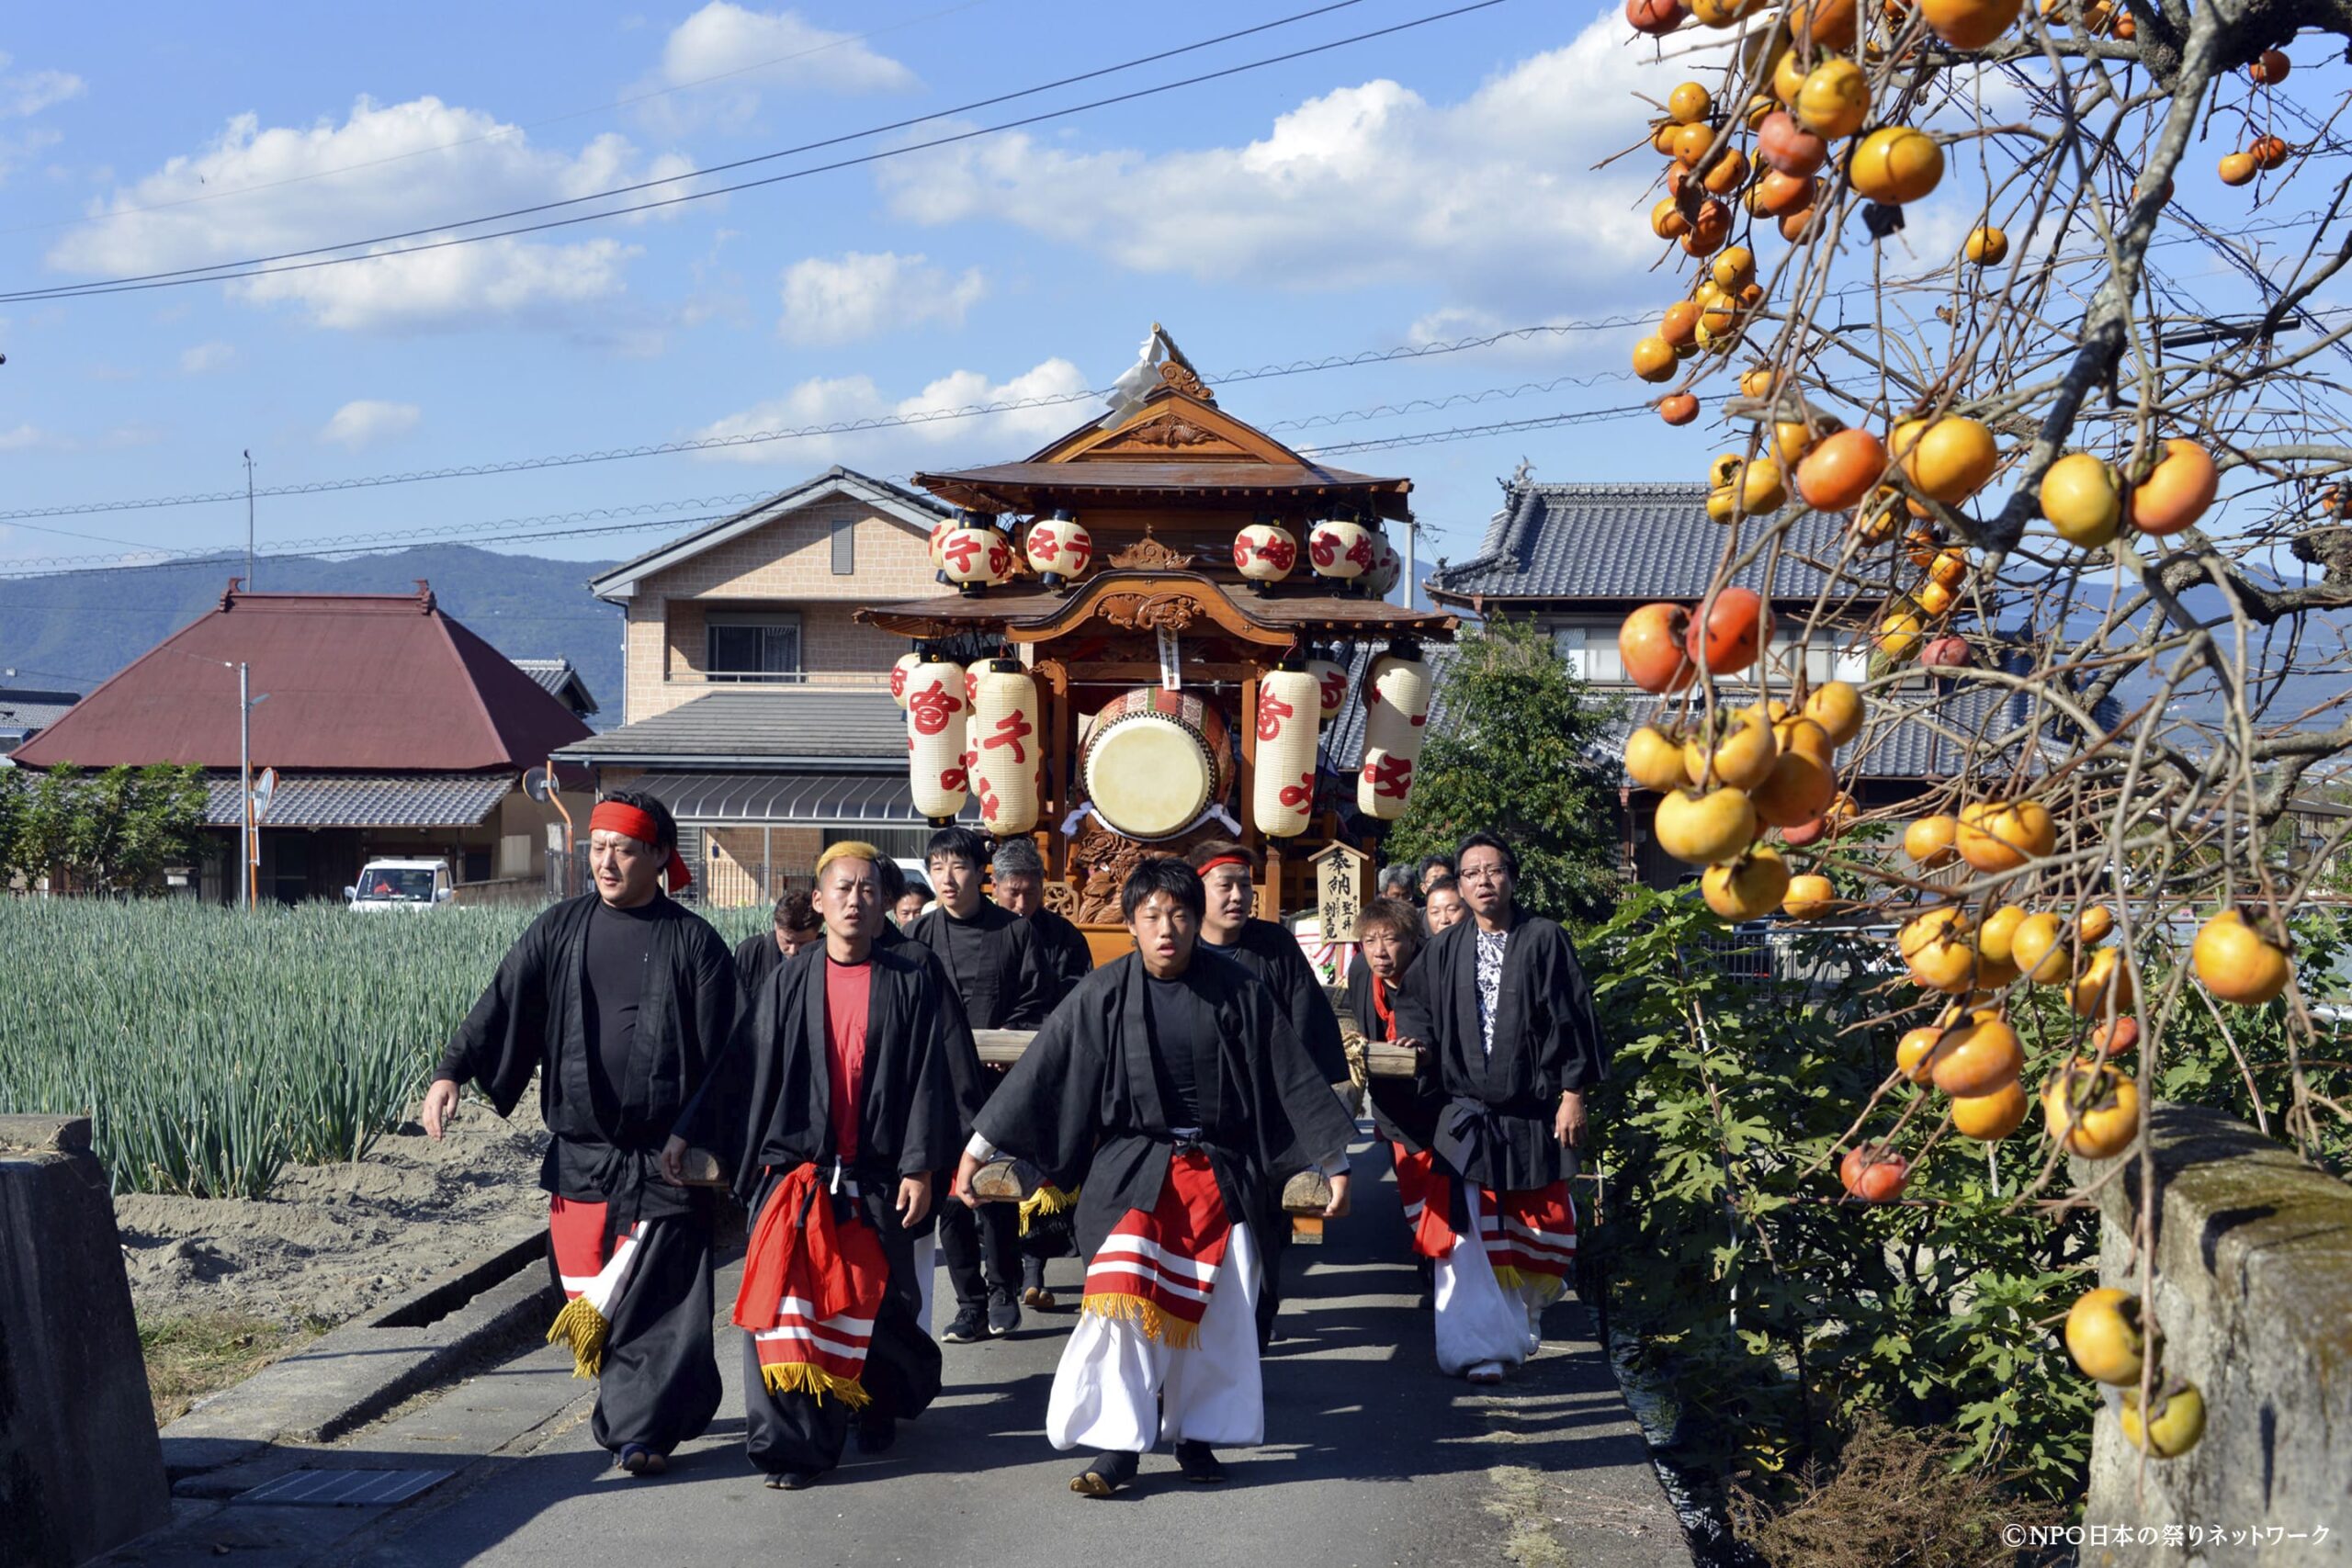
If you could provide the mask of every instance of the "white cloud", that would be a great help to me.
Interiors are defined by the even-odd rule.
[[[59,270],[90,276],[130,275],[216,264],[416,229],[423,222],[581,196],[612,186],[681,173],[692,165],[680,155],[643,160],[626,139],[607,132],[572,154],[530,146],[524,131],[488,114],[425,97],[384,107],[360,97],[343,124],[263,128],[254,115],[240,115],[199,152],[176,157],[90,208],[98,220],[77,227],[51,249],[47,260]],[[252,302],[298,304],[315,324],[337,329],[418,329],[492,318],[548,314],[618,293],[632,248],[611,239],[548,243],[510,238],[424,252],[415,256],[283,272],[232,283],[231,294]],[[438,235],[377,248],[390,255]]]
[[[968,310],[985,292],[985,279],[977,266],[954,277],[919,254],[850,252],[834,258],[811,257],[792,265],[782,276],[782,312],[778,332],[790,342],[805,344],[839,344],[930,321],[958,326]]]
[[[235,361],[236,352],[232,344],[215,341],[193,345],[182,351],[178,360],[181,374],[191,376],[206,374],[225,368]]]
[[[366,399],[350,401],[339,408],[316,437],[322,444],[336,444],[354,450],[413,430],[422,418],[416,404]]]
[[[68,449],[74,445],[71,441],[51,432],[42,430],[28,423],[20,423],[12,430],[0,430],[0,452]]]
[[[0,116],[28,118],[59,103],[83,95],[87,85],[77,74],[51,69],[0,74]],[[0,51],[0,73],[6,73],[14,60],[6,51]]]
[[[1646,107],[1631,95],[1641,87],[1660,98],[1688,67],[1657,63],[1630,45],[1614,6],[1566,46],[1522,60],[1454,105],[1434,105],[1396,81],[1376,80],[1306,100],[1249,144],[1153,154],[1129,150],[1070,151],[1028,136],[989,138],[887,164],[879,178],[898,214],[929,224],[1001,219],[1142,272],[1183,271],[1206,280],[1246,278],[1304,289],[1440,281],[1455,308],[1555,310],[1569,289],[1582,306],[1598,294],[1638,298],[1657,246],[1645,223],[1654,163],[1634,158],[1592,172],[1588,149],[1624,147],[1644,134]]]
[[[712,423],[694,433],[699,438],[717,438],[873,418],[940,412],[974,405],[1078,394],[1091,385],[1074,363],[1056,356],[1007,381],[993,382],[980,370],[958,370],[932,382],[914,395],[892,400],[866,376],[806,379],[783,395]],[[868,435],[858,433],[719,448],[699,454],[706,458],[752,463],[848,461],[880,451],[903,452],[912,442],[977,450],[1049,439],[1077,425],[1100,408],[1086,400],[889,428]]]
[[[916,77],[905,65],[868,48],[857,36],[817,28],[793,11],[760,12],[723,0],[711,0],[668,34],[661,62],[645,87],[679,89],[650,100],[640,111],[655,125],[673,131],[707,118],[740,126],[756,113],[763,89],[843,94],[904,90],[916,85]]]

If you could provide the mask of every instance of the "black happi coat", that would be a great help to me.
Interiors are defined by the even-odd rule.
[[[1047,1010],[1048,1013],[1093,970],[1093,958],[1084,933],[1068,919],[1044,908],[1026,918],[1037,941],[1048,980]]]
[[[704,919],[659,895],[644,990],[637,1016],[628,1070],[611,1125],[599,1117],[590,1088],[589,1061],[596,1047],[586,1030],[584,956],[589,925],[600,899],[594,892],[554,905],[532,923],[514,945],[446,1051],[437,1076],[478,1084],[502,1118],[511,1114],[536,1070],[539,1075],[541,1112],[552,1137],[541,1168],[541,1187],[568,1200],[607,1202],[614,1210],[607,1222],[617,1232],[639,1217],[662,1218],[688,1212],[691,1194],[661,1179],[657,1156],[687,1103],[705,1088],[727,1044],[739,1000],[732,962],[723,940]]]
[[[1368,1079],[1368,1101],[1376,1131],[1382,1138],[1415,1153],[1427,1147],[1434,1134],[1437,1117],[1432,1087],[1415,1078],[1374,1077]],[[1393,1038],[1373,1000],[1374,976],[1369,965],[1360,958],[1350,966],[1345,986],[1351,1013],[1359,1031],[1368,1042],[1384,1043]],[[1417,952],[1414,963],[1388,991],[1391,1014],[1397,1010],[1404,984],[1422,956]]]
[[[1084,1173],[1076,1220],[1080,1254],[1090,1258],[1130,1209],[1152,1209],[1161,1194],[1174,1145],[1160,1099],[1145,1010],[1146,971],[1132,953],[1093,971],[1056,1010],[978,1118],[977,1132],[1002,1151],[1054,1170]],[[1262,1240],[1279,1222],[1280,1182],[1298,1170],[1344,1158],[1354,1126],[1295,1037],[1272,993],[1241,966],[1198,948],[1182,979],[1217,1019],[1213,1071],[1194,1079],[1203,1149],[1210,1157],[1229,1217],[1250,1223]]]
[[[1219,953],[1242,964],[1270,987],[1292,1028],[1328,1084],[1346,1082],[1351,1077],[1338,1021],[1318,973],[1306,957],[1295,935],[1280,924],[1253,917],[1244,921],[1232,945]]]
[[[972,1029],[1037,1028],[1052,1007],[1051,984],[1043,953],[1029,922],[984,898],[969,920],[958,923],[981,930],[986,961],[973,973],[960,973],[951,944],[949,916],[944,905],[935,906],[914,921],[906,933],[909,940],[931,950],[950,978]]]
[[[1553,1126],[1561,1093],[1595,1086],[1607,1072],[1607,1058],[1589,988],[1571,942],[1555,921],[1521,912],[1515,916],[1506,948],[1490,1056],[1484,1048],[1476,982],[1476,922],[1466,919],[1431,938],[1408,971],[1393,1004],[1399,1036],[1420,1040],[1433,1051],[1430,1089],[1442,1100],[1431,1143],[1464,1178],[1498,1191],[1540,1189],[1561,1178],[1564,1167]]]
[[[682,1136],[718,1154],[740,1197],[756,1202],[770,1169],[781,1174],[812,1162],[830,1168],[838,1148],[831,1114],[826,996],[828,963],[821,942],[778,966],[739,1020],[724,1064],[678,1124]],[[957,1157],[958,1117],[951,1087],[946,1031],[936,987],[921,958],[905,948],[877,945],[872,947],[865,1077],[857,1133],[858,1155],[848,1172],[859,1181],[870,1219],[887,1237],[899,1228],[890,1206],[900,1177],[927,1174],[953,1165]]]
[[[737,945],[733,951],[733,959],[742,997],[747,1005],[769,976],[784,961],[784,956],[776,942],[774,927],[764,927]]]

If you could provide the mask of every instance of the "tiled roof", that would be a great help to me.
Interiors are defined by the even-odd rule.
[[[519,784],[517,774],[461,775],[424,773],[312,774],[281,773],[262,825],[269,829],[311,828],[406,828],[467,827],[481,823]],[[239,823],[240,774],[214,773],[208,777],[207,825],[232,829]]]
[[[225,592],[219,608],[193,621],[100,686],[15,753],[22,766],[172,763],[233,769],[240,757],[238,662],[250,667],[252,756],[259,762],[303,772],[519,772],[590,732],[577,717],[481,637],[437,609],[428,589],[411,595]]]
[[[924,821],[914,807],[905,768],[880,774],[832,772],[820,773],[790,770],[751,772],[663,771],[648,774],[636,784],[664,801],[681,822],[691,824],[831,824],[891,823],[914,826]],[[967,799],[961,818],[977,826],[980,816],[977,799]]]
[[[1456,604],[1475,600],[1555,599],[1694,600],[1705,592],[1723,557],[1727,530],[1706,516],[1703,484],[1596,483],[1592,484],[1521,484],[1509,491],[1504,507],[1493,515],[1476,556],[1445,566],[1424,581],[1431,597]],[[1815,561],[1835,559],[1842,518],[1808,513],[1796,519],[1770,580],[1773,599],[1812,598],[1825,576]],[[1760,560],[1743,570],[1734,581],[1763,591],[1766,563]]]
[[[541,687],[575,710],[592,714],[599,711],[599,707],[577,670],[567,656],[549,659],[519,659],[513,660],[516,667]],[[570,694],[577,692],[577,700]]]
[[[799,506],[833,493],[849,494],[896,516],[908,525],[925,531],[939,519],[954,515],[952,510],[934,498],[837,465],[827,471],[697,529],[685,533],[592,579],[590,591],[600,597],[625,597],[634,592],[638,581],[707,551]]]
[[[0,688],[0,737],[20,737],[45,728],[65,714],[80,700],[77,693]]]
[[[559,760],[611,764],[628,761],[712,767],[812,761],[838,763],[868,762],[903,773],[906,756],[906,718],[886,691],[796,687],[715,692],[668,711],[567,746],[558,753]]]

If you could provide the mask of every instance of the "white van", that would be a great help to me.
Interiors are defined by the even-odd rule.
[[[379,858],[369,861],[363,868],[356,884],[343,890],[350,908],[368,912],[430,909],[450,901],[454,894],[448,864],[440,859]]]

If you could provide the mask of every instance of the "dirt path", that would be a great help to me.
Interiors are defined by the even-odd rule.
[[[440,1272],[485,1253],[544,1219],[546,1201],[536,1181],[546,1136],[533,1095],[503,1123],[470,1097],[445,1142],[435,1145],[413,1125],[384,1138],[358,1166],[290,1167],[265,1201],[220,1201],[127,1193],[115,1203],[134,1302],[142,1324],[220,1312],[246,1314],[292,1328],[331,1326],[395,1298]]]

